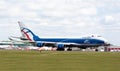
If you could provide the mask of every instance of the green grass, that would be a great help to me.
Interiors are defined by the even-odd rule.
[[[120,53],[118,52],[87,52],[82,52],[76,51],[78,52],[72,51],[73,52],[55,51],[45,51],[41,52],[37,51],[12,51],[0,50],[0,71],[120,71]]]

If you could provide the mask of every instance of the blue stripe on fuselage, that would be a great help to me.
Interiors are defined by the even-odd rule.
[[[49,38],[42,38],[37,41],[51,42],[56,42],[67,43],[71,43],[84,44],[104,44],[104,41],[96,39],[79,39],[81,38],[76,39],[72,38],[74,39],[70,38],[53,38],[55,39]]]

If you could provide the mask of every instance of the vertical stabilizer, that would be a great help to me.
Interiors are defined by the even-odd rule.
[[[22,23],[19,21],[18,22],[22,36],[22,38],[25,38],[29,40],[30,41],[39,41],[41,39],[37,36],[29,29]]]
[[[26,37],[24,33],[23,31],[22,33],[22,29],[27,27],[19,21],[18,22],[20,29],[21,33],[23,38],[27,38]]]

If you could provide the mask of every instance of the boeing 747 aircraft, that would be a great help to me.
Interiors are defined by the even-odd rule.
[[[35,34],[22,23],[20,22],[17,23],[19,24],[22,35],[22,41],[23,39],[27,40],[25,39],[30,40],[28,41],[34,43],[37,47],[41,47],[45,46],[50,47],[57,47],[57,50],[65,50],[63,49],[68,48],[68,50],[71,50],[72,47],[84,48],[91,47],[107,46],[109,45],[104,38],[103,38],[99,36],[94,37],[94,36],[89,37],[75,38],[41,38]]]

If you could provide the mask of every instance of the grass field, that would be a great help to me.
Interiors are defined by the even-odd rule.
[[[0,71],[120,71],[120,52],[89,52],[82,52],[76,51],[78,52],[73,51],[69,52],[61,51],[45,51],[41,52],[37,51],[12,51],[0,50]]]

